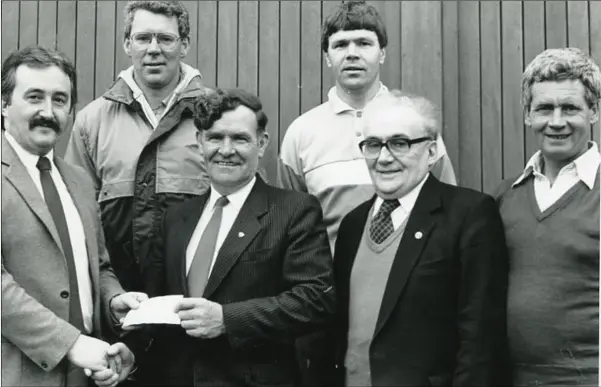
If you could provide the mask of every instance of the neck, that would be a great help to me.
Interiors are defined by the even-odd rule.
[[[363,88],[355,90],[351,90],[343,88],[340,84],[336,83],[336,88],[337,94],[341,100],[347,104],[354,109],[359,110],[364,109],[368,101],[375,97],[380,88],[380,81],[379,76],[372,84]]]
[[[134,80],[140,88],[151,107],[155,108],[166,98],[173,92],[179,83],[181,78],[181,74],[175,77],[167,84],[160,88],[153,88],[139,81],[136,73],[134,70]]]

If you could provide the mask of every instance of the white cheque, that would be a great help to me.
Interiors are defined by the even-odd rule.
[[[143,301],[137,309],[130,310],[124,319],[122,325],[123,328],[144,324],[175,324],[179,325],[181,322],[179,317],[176,312],[176,307],[178,303],[183,297],[183,295],[171,295],[167,296],[155,297]]]

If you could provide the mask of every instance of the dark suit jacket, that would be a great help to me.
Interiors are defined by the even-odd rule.
[[[204,298],[222,304],[226,334],[211,340],[191,338],[179,327],[161,327],[151,348],[152,358],[158,363],[151,381],[161,385],[228,386],[292,386],[298,384],[298,372],[294,349],[295,337],[324,327],[333,314],[335,297],[333,286],[332,260],[319,202],[312,195],[279,189],[268,185],[257,176],[257,181],[226,238],[218,254],[204,293]],[[170,207],[164,216],[160,238],[156,243],[150,266],[144,270],[149,295],[181,294],[188,296],[185,271],[185,251],[209,194]]]
[[[80,331],[69,323],[69,299],[66,292],[69,288],[69,279],[67,265],[57,230],[44,200],[20,159],[2,133],[2,370],[2,386],[65,386],[66,372],[64,357],[79,335]],[[114,328],[109,316],[109,300],[123,291],[111,268],[106,250],[92,183],[80,168],[69,165],[55,156],[54,161],[79,213],[85,233],[94,306],[94,335],[100,337],[102,326]],[[80,370],[80,384],[86,386],[87,378]],[[70,377],[70,383],[77,381]]]
[[[503,383],[499,377],[503,371],[506,333],[505,321],[506,313],[507,259],[503,225],[495,202],[488,195],[442,183],[430,175],[421,191],[409,218],[389,275],[370,349],[371,374],[373,386],[484,386]],[[350,277],[353,264],[374,197],[349,213],[342,221],[336,244],[334,265],[338,304],[338,313],[332,335],[336,339],[336,358],[338,369],[338,384],[344,384],[344,362],[347,346]]]

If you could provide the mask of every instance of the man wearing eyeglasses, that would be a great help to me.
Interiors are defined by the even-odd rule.
[[[125,25],[123,48],[132,61],[132,66],[120,72],[116,82],[100,97],[82,109],[76,118],[65,158],[85,169],[93,180],[102,212],[103,226],[112,263],[119,280],[127,290],[140,290],[144,288],[143,275],[149,244],[156,232],[156,227],[164,209],[171,204],[205,192],[208,186],[205,169],[195,138],[195,129],[192,118],[194,99],[205,91],[199,71],[180,61],[186,56],[190,42],[189,13],[179,1],[129,1],[124,9]]]
[[[505,357],[505,307],[507,272],[507,254],[502,222],[494,200],[486,194],[440,182],[429,171],[437,159],[437,140],[440,126],[436,107],[425,98],[392,92],[367,108],[365,116],[365,138],[359,145],[377,194],[353,210],[342,220],[335,248],[334,262],[338,312],[330,335],[335,341],[337,384],[349,386],[458,386],[503,384]]]
[[[117,80],[103,95],[82,109],[75,120],[65,159],[84,168],[95,184],[95,189],[101,212],[107,247],[115,273],[125,289],[141,291],[147,286],[143,281],[150,244],[155,237],[163,211],[172,204],[206,192],[208,185],[205,166],[196,140],[192,114],[195,99],[205,91],[199,71],[182,62],[188,51],[190,40],[189,13],[180,1],[129,1],[124,10],[125,23],[123,47],[133,66],[120,72]],[[147,348],[147,341],[141,340],[140,345],[129,343],[134,350],[138,347]],[[143,369],[135,373],[139,380],[145,375]]]

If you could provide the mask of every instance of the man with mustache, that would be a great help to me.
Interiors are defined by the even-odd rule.
[[[84,368],[102,385],[110,385],[124,380],[133,366],[134,358],[130,350],[120,342],[112,346],[102,340],[108,328],[116,333],[118,321],[131,309],[148,297],[143,293],[124,293],[111,268],[98,215],[98,210],[88,178],[82,170],[67,163],[55,155],[53,149],[59,137],[64,131],[77,100],[75,70],[73,64],[60,52],[39,47],[32,47],[11,53],[2,65],[2,242],[2,386],[87,386],[88,380]]]
[[[505,386],[505,310],[507,275],[507,252],[501,218],[492,196],[439,182],[430,171],[437,158],[436,138],[441,134],[438,109],[425,98],[393,91],[366,108],[364,138],[358,146],[364,157],[377,194],[353,210],[342,220],[336,244],[334,260],[337,301],[337,315],[328,338],[334,339],[337,380],[332,386]]]
[[[504,181],[499,188],[497,196],[506,231],[510,263],[508,297],[508,333],[513,371],[513,386],[549,385],[598,385],[599,347],[599,213],[600,207],[599,168],[601,161],[597,143],[590,141],[590,126],[598,121],[601,95],[601,72],[598,65],[584,52],[576,48],[548,49],[540,54],[527,66],[522,77],[522,101],[527,129],[532,131],[539,150],[531,157],[522,173]]]
[[[268,145],[267,118],[257,97],[243,90],[217,90],[198,99],[194,123],[198,129],[197,137],[205,160],[211,188],[207,194],[174,205],[165,212],[148,270],[148,283],[153,285],[149,295],[185,294],[177,308],[182,325],[159,330],[151,350],[163,355],[163,362],[155,371],[152,384],[163,386],[300,386],[299,373],[293,344],[298,336],[324,327],[334,311],[334,291],[332,285],[332,260],[319,202],[311,195],[273,187],[265,183],[257,173],[259,161]]]

